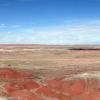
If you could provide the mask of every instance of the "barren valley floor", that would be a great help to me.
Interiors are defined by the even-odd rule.
[[[100,50],[69,50],[67,49],[71,47],[69,46],[57,46],[39,45],[10,45],[6,46],[1,46],[0,49],[0,67],[6,67],[10,65],[12,66],[9,66],[13,68],[26,69],[33,70],[34,72],[42,74],[51,74],[51,75],[55,74],[59,74],[66,73],[66,71],[74,70],[75,71],[83,69],[82,70],[82,71],[86,69],[87,70],[92,70],[90,69],[98,70],[98,69],[100,65]],[[75,70],[73,69],[77,69]]]
[[[100,83],[98,80],[98,76],[100,79],[100,72],[99,74],[100,68],[100,50],[72,50],[68,50],[73,47],[76,48],[85,47],[83,48],[88,48],[89,46],[70,46],[62,45],[64,46],[57,45],[53,46],[47,45],[5,45],[7,46],[1,45],[0,48],[0,97],[5,98],[7,98],[3,100],[55,100],[90,100],[90,95],[92,99],[93,100],[99,100],[100,98],[100,90],[98,90],[100,87]],[[100,46],[96,46],[97,49]],[[94,45],[93,48],[95,48]]]

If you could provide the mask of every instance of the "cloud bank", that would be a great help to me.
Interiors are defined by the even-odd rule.
[[[1,32],[0,35],[0,43],[12,43],[19,44],[17,43],[24,44],[22,43],[27,44],[100,44],[100,21],[98,20],[94,20],[96,21],[91,21],[77,24],[75,23],[68,24],[60,26],[61,25],[57,26],[43,27],[40,28],[38,27],[33,28],[35,27],[29,28],[24,28],[16,26],[15,26],[19,32],[13,31],[5,32]],[[6,25],[2,25],[0,26],[4,26]]]

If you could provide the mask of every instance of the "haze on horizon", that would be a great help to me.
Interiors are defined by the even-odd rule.
[[[100,0],[1,0],[0,3],[0,44],[100,44],[100,12],[99,14],[100,8]]]

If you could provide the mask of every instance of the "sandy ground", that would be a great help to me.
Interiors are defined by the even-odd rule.
[[[72,78],[73,79],[71,80],[80,78],[85,79],[84,81],[87,85],[86,77],[88,81],[88,76],[91,80],[89,82],[87,86],[94,86],[94,81],[95,83],[95,87],[96,87],[98,82],[92,80],[92,78],[96,79],[99,78],[100,80],[100,50],[68,50],[71,48],[81,48],[79,47],[86,48],[91,48],[89,47],[96,48],[100,48],[99,46],[67,46],[65,45],[61,46],[57,45],[53,46],[49,45],[0,45],[0,63],[1,73],[2,73],[2,68],[8,68],[15,69],[18,71],[22,73],[22,71],[27,71],[28,73],[32,73],[32,80],[34,80],[34,82],[37,82],[39,86],[36,91],[31,91],[32,92],[37,93],[37,92],[44,84],[45,80],[49,80],[51,81],[45,84],[48,86],[49,86],[49,84],[53,82],[53,86],[55,84],[56,87],[57,82],[52,78],[59,79],[58,81],[61,82],[61,80],[65,81]],[[15,74],[13,70],[10,74],[8,70],[8,75],[7,73],[5,73],[1,74],[1,77],[3,75],[6,79],[7,77],[6,81],[4,80],[0,80],[1,83],[1,93],[4,89],[2,86],[5,84],[7,84],[7,82],[13,83],[11,80],[9,82],[8,79],[9,78],[14,77]],[[76,90],[84,83],[77,83],[76,81],[74,89]],[[96,95],[97,94],[96,90],[93,95],[94,95],[95,98],[92,100],[97,100],[96,97],[100,98],[100,94]],[[82,100],[80,99],[73,99],[73,96],[70,96],[71,98],[68,99],[68,96],[64,99],[59,99],[60,100],[66,100],[67,97],[67,99],[70,100]],[[15,93],[19,93],[19,95],[27,95],[22,91],[15,91]],[[16,84],[17,86],[17,88],[21,86],[16,83],[14,83],[15,87],[12,85],[10,86],[16,89]],[[59,100],[57,99],[51,99],[46,97],[46,98],[42,100]],[[8,100],[7,98],[3,96],[0,100]],[[45,89],[45,88],[43,87],[42,94]],[[6,91],[9,86],[5,88]],[[56,92],[55,93],[59,90],[55,89]],[[86,99],[87,100],[91,99],[90,98]],[[77,89],[76,87],[77,85],[78,87]],[[48,93],[51,91],[50,89]],[[30,91],[26,92],[26,93],[30,92]],[[82,81],[78,81],[79,82],[81,82]],[[5,71],[6,72],[7,72],[7,70]],[[27,78],[26,81],[27,83]],[[80,90],[82,89],[81,87]],[[73,91],[76,92],[78,91]],[[59,96],[61,95],[60,93]],[[32,99],[33,100],[34,96]]]
[[[51,77],[51,76],[56,75],[56,76],[66,74],[81,72],[92,70],[98,70],[100,66],[100,50],[74,50],[69,50],[67,49],[73,46],[60,46],[36,45],[9,45],[3,46],[4,45],[0,46],[0,67],[9,67],[21,69],[26,69],[31,70],[36,74],[34,75],[40,76],[44,76],[46,77],[47,75]]]

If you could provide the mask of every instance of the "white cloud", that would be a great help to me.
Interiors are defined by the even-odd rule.
[[[72,24],[68,25],[67,24],[62,26],[57,26],[37,28],[21,28],[18,34],[16,31],[14,32],[2,33],[5,34],[5,35],[0,34],[0,44],[1,42],[6,43],[35,43],[35,44],[37,43],[42,44],[40,43],[45,44],[85,44],[100,43],[100,22],[99,20],[97,21],[93,21],[76,24]]]
[[[21,25],[16,25],[18,24],[12,25],[0,24],[0,28],[2,29],[6,28],[6,29],[10,28],[13,29],[14,28],[18,28],[18,29],[22,27]]]
[[[8,27],[4,24],[2,24],[1,23],[0,28],[6,28]]]
[[[20,28],[22,26],[20,25],[12,25],[9,27],[14,28]]]

